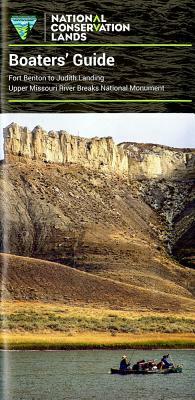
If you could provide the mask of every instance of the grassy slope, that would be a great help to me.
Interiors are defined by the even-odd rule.
[[[163,347],[193,347],[195,338],[194,331],[194,319],[193,315],[194,303],[192,299],[158,292],[129,285],[99,277],[51,262],[3,254],[0,261],[6,261],[7,269],[6,282],[10,300],[2,301],[1,313],[3,324],[3,332],[0,338],[0,347],[12,349],[54,349],[83,348],[110,348],[135,347],[140,348]],[[8,294],[5,289],[4,295]]]
[[[25,300],[38,300],[50,302],[59,302],[71,305],[90,305],[115,309],[120,308],[137,311],[146,309],[156,311],[189,312],[194,310],[194,303],[193,298],[181,296],[162,293],[156,290],[141,288],[134,285],[126,284],[109,279],[100,277],[59,264],[46,261],[4,254],[0,256],[0,265],[3,270],[3,265],[7,265],[6,272],[4,268],[3,274],[6,281],[6,287],[12,299]]]
[[[95,308],[91,306],[82,307],[65,305],[59,303],[55,304],[50,304],[39,302],[34,302],[4,301],[2,304],[2,314],[4,318],[4,329],[8,329],[12,331],[45,332],[62,332],[72,334],[87,331],[106,332],[114,334],[121,333],[138,333],[138,334],[151,332],[155,333],[195,333],[195,329],[194,325],[195,317],[192,313],[168,313],[170,314],[145,311],[139,312],[124,310],[112,310],[104,308]]]

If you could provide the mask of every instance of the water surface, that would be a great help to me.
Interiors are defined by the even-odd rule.
[[[4,375],[3,381],[7,386],[6,394],[1,391],[1,398],[4,400],[94,400],[112,400],[116,399],[127,400],[195,400],[195,388],[193,368],[195,357],[195,351],[187,350],[182,351],[178,350],[171,351],[171,355],[175,363],[183,363],[183,373],[171,375],[127,376],[109,375],[110,366],[116,367],[124,351],[89,351],[59,351],[35,352],[31,351],[19,352],[0,352],[1,366],[1,377],[2,375],[2,368],[7,369],[6,380]],[[132,356],[132,362],[143,358],[147,359],[152,358],[159,359],[163,356],[163,351],[133,351],[127,350],[126,353],[130,360]]]

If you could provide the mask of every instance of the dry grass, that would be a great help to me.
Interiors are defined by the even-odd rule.
[[[182,318],[186,319],[189,318],[195,320],[195,314],[191,312],[182,312],[178,313],[172,312],[156,312],[145,309],[145,311],[142,309],[136,311],[129,309],[120,310],[102,307],[82,306],[83,307],[67,305],[60,303],[47,303],[36,301],[1,301],[1,311],[7,315],[12,313],[19,312],[27,311],[46,312],[54,312],[57,316],[66,313],[67,316],[83,316],[94,317],[98,319],[105,317],[112,314],[121,317],[128,317],[134,319],[141,317],[163,317],[163,316],[176,318]]]
[[[107,348],[113,349],[118,348],[186,348],[195,348],[195,335],[185,334],[151,334],[139,335],[119,334],[116,336],[106,333],[99,333],[91,332],[89,333],[82,333],[69,336],[61,334],[39,333],[34,334],[32,333],[8,333],[0,335],[0,347],[8,349],[35,349],[39,350],[54,349],[77,349],[98,348],[102,349]]]

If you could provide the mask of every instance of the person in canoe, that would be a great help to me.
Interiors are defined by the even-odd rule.
[[[121,360],[120,365],[120,370],[127,370],[130,366],[130,364],[127,360],[127,359],[126,355],[124,355]]]
[[[169,358],[169,354],[165,355],[164,355],[161,360],[159,364],[157,365],[158,369],[167,369],[171,367],[174,367],[173,363],[171,362]]]

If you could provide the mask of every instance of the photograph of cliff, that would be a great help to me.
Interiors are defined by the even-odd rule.
[[[195,148],[176,148],[163,145],[129,142],[115,143],[112,137],[101,137],[85,138],[62,131],[46,131],[38,125],[32,131],[13,122],[4,128],[4,159],[1,163],[0,186],[2,196],[0,238],[1,242],[2,312],[4,343],[9,348],[61,348],[115,346],[160,346],[194,346],[195,229]]]

